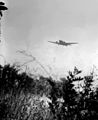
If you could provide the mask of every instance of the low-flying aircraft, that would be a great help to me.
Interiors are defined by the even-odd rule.
[[[79,43],[71,42],[73,43],[69,42],[69,43],[62,40],[60,40],[55,42],[51,41],[49,41],[47,42],[54,43],[59,45],[63,45],[66,46],[74,44],[78,44]]]

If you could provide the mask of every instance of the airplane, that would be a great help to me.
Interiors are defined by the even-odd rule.
[[[47,42],[54,43],[59,45],[63,45],[66,46],[74,44],[79,44],[74,42],[70,43],[72,42],[69,43],[62,40],[60,40],[55,42],[51,41],[49,41]]]

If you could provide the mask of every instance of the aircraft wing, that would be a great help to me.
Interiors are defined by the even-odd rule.
[[[57,42],[47,41],[51,43],[60,44]]]
[[[67,45],[77,44],[79,43],[64,43]]]

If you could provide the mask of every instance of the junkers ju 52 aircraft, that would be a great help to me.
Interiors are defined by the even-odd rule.
[[[74,44],[78,44],[79,43],[71,42],[73,43],[69,42],[66,42],[62,40],[60,40],[55,42],[51,41],[49,41],[47,42],[54,43],[60,45],[66,46]]]

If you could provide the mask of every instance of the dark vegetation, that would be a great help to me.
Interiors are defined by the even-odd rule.
[[[73,71],[74,72],[69,72],[67,76],[63,78],[60,79],[60,81],[53,80],[51,77],[45,78],[47,77],[40,76],[37,78],[32,77],[25,72],[20,72],[20,68],[14,65],[12,66],[9,64],[2,66],[1,64],[0,67],[0,119],[3,120],[98,120],[98,89],[97,87],[93,87],[94,77],[94,76],[93,72],[86,76],[82,77],[79,75],[81,75],[81,71],[80,71],[75,67]],[[46,102],[47,99],[47,104]]]
[[[4,2],[0,2],[0,16],[2,17],[3,16],[2,11],[8,10],[8,8],[6,7]]]

